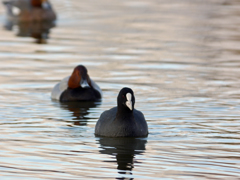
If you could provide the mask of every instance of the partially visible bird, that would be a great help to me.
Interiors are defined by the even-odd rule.
[[[12,19],[12,21],[20,22],[24,22],[43,21],[52,21],[56,20],[56,15],[49,1],[50,0],[6,0],[2,3],[6,6],[7,10],[7,13],[8,19]]]

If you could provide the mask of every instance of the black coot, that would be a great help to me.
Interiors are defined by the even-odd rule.
[[[148,126],[143,114],[139,111],[135,109],[134,108],[135,98],[132,89],[126,87],[120,90],[117,100],[118,106],[106,111],[102,113],[95,127],[95,135],[97,136],[114,137],[144,137],[148,135]]]

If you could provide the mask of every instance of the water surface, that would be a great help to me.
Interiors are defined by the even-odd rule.
[[[51,28],[47,44],[36,44],[34,38],[17,36],[17,26],[11,31],[0,28],[0,118],[0,146],[0,179],[29,179],[33,180],[48,179],[188,179],[240,179],[240,90],[240,60],[240,23],[239,2],[234,0],[225,1],[207,0],[186,0],[178,1],[154,0],[128,1],[104,0],[100,2],[65,0],[51,0],[58,15],[57,27]],[[94,128],[97,120],[102,112],[116,105],[116,98],[120,89],[125,86],[130,87],[134,90],[136,99],[136,108],[144,113],[150,132],[148,138],[99,138],[94,136]],[[82,64],[87,67],[91,78],[97,82],[104,92],[102,102],[79,104],[61,104],[50,99],[50,93],[53,86],[64,77],[69,75],[77,64]],[[0,6],[0,19],[4,25],[4,8]]]

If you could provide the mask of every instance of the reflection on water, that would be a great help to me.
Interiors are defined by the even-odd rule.
[[[91,101],[89,102],[61,102],[60,105],[61,108],[69,111],[72,112],[73,119],[73,124],[75,125],[84,126],[82,125],[87,125],[88,120],[92,118],[87,117],[90,112],[90,109],[93,108],[95,108],[101,105],[101,101]]]
[[[50,29],[54,27],[55,27],[56,14],[55,13],[49,1],[33,0],[6,0],[2,2],[6,9],[5,18],[5,22],[4,27],[8,30],[13,30],[13,28],[18,29],[17,32],[17,36],[24,37],[31,37],[35,39],[36,39],[36,43],[40,44],[44,44],[48,41],[46,41],[49,37]]]
[[[105,162],[116,163],[117,163],[117,169],[119,170],[118,173],[122,175],[121,176],[116,178],[117,179],[134,179],[128,177],[132,177],[128,175],[132,175],[132,170],[134,167],[134,162],[138,160],[135,159],[136,155],[140,155],[144,153],[145,152],[145,148],[147,141],[147,139],[143,138],[110,138],[102,137],[98,139],[97,140],[100,145],[100,149],[102,150],[98,151],[103,154],[107,154],[116,159],[116,161],[108,160]]]
[[[50,30],[51,28],[55,27],[55,22],[53,21],[34,22],[21,22],[7,21],[5,25],[5,28],[10,31],[13,30],[14,26],[17,27],[17,31],[16,35],[20,37],[31,37],[35,39],[37,40],[35,42],[39,44],[44,44],[46,43],[48,38],[49,38]]]

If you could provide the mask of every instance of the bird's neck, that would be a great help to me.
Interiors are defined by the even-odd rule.
[[[133,111],[132,111],[126,107],[123,107],[119,108],[118,106],[117,115],[115,116],[120,117],[123,119],[126,119],[123,117],[128,117],[128,118],[132,116],[133,116]]]

